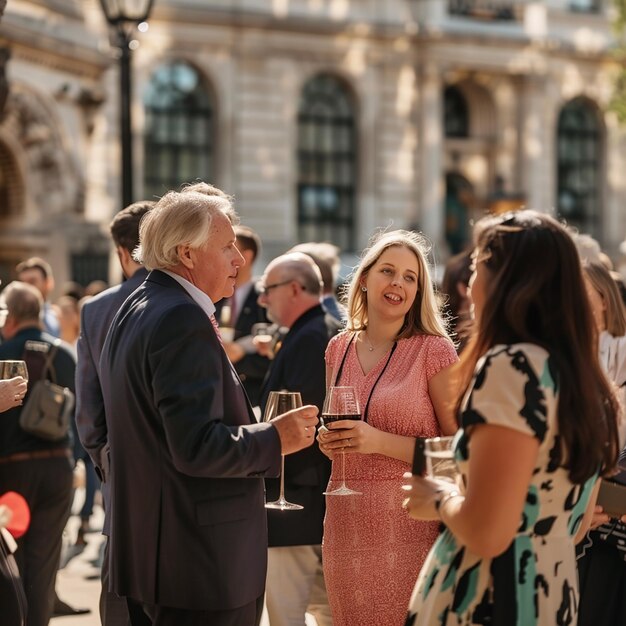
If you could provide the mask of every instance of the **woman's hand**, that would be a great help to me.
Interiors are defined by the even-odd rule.
[[[0,412],[2,412],[21,405],[27,390],[27,383],[25,379],[20,376],[14,378],[5,380],[0,380]]]
[[[334,452],[332,449],[325,447],[323,436],[330,432],[326,427],[322,425],[318,428],[316,440],[318,444],[320,451],[328,457],[329,459],[334,460]]]
[[[331,458],[334,453],[339,452],[369,454],[379,452],[379,439],[380,431],[363,421],[351,420],[341,420],[330,424],[319,431],[318,440],[322,452]]]
[[[590,529],[597,529],[600,525],[608,523],[613,519],[615,519],[606,514],[602,506],[596,504],[593,512],[590,527]],[[619,521],[626,524],[626,515],[622,515],[619,519]]]
[[[407,472],[403,477],[409,481],[403,485],[402,489],[407,496],[403,501],[402,505],[408,512],[411,517],[418,520],[440,520],[437,507],[437,503],[449,493],[459,494],[459,490],[457,486],[450,482],[413,475]]]
[[[600,505],[596,505],[593,512],[591,521],[590,526],[591,529],[595,529],[601,525],[609,522],[611,518],[608,514],[604,513],[603,507]]]

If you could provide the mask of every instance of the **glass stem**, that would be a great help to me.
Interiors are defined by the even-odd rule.
[[[345,452],[341,452],[342,460],[342,484],[341,486],[345,488],[346,487],[345,476],[345,464],[346,466]]]
[[[279,498],[280,502],[285,500],[284,491],[284,472],[285,456],[281,454],[281,463],[280,484],[280,493]]]

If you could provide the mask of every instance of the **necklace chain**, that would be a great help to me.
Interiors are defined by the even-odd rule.
[[[382,341],[376,345],[373,345],[370,340],[368,335],[367,330],[363,330],[362,332],[366,342],[367,342],[367,346],[368,351],[372,352],[381,346],[386,344],[389,342],[386,339]]]

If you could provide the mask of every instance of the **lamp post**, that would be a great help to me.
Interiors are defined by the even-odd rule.
[[[100,0],[104,14],[108,22],[115,30],[117,38],[117,44],[120,50],[120,127],[122,178],[121,192],[122,200],[122,208],[132,203],[133,199],[132,131],[131,118],[131,45],[133,30],[141,23],[147,21],[151,11],[154,0]]]

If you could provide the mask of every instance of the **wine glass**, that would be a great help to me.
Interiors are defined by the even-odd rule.
[[[276,391],[272,391],[269,395],[264,414],[263,421],[267,422],[279,415],[302,406],[302,400],[299,392]],[[288,502],[285,498],[284,491],[284,472],[285,456],[281,454],[280,490],[279,499],[265,504],[265,508],[281,510],[281,511],[300,510],[304,508],[302,505]]]
[[[274,345],[276,340],[273,332],[278,328],[275,325],[264,322],[254,323],[251,329],[251,335],[253,338],[253,343],[259,353],[260,354],[271,359],[274,355]]]
[[[426,461],[426,473],[429,477],[457,484],[459,477],[459,470],[455,461],[453,445],[455,438],[451,436],[442,437],[428,438],[424,440],[424,454]]]
[[[331,386],[328,390],[325,399],[322,414],[322,424],[326,426],[331,423],[343,420],[361,420],[360,410],[356,390],[350,386]],[[351,489],[346,485],[345,478],[345,453],[342,449],[341,454],[341,485],[336,489],[324,492],[325,495],[347,496],[352,495],[362,495],[362,493]]]
[[[20,376],[26,380],[28,380],[28,370],[25,361],[21,360],[0,360],[0,379],[4,380],[7,379],[11,379]]]

